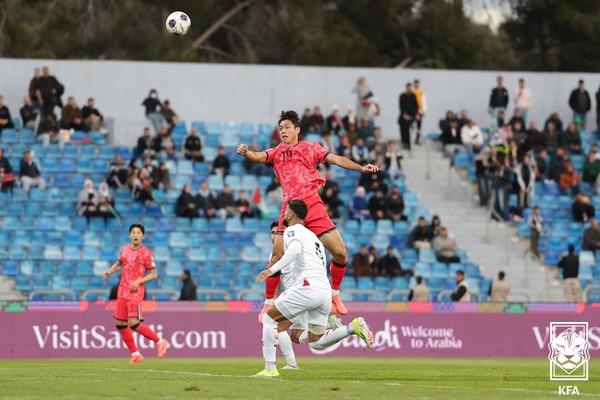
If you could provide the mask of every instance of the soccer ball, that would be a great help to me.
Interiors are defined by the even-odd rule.
[[[189,16],[185,13],[180,11],[175,11],[167,17],[165,25],[168,32],[174,35],[182,36],[186,34],[189,29],[191,25],[191,20]]]

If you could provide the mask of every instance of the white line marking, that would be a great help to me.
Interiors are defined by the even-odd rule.
[[[105,368],[106,370],[119,371],[127,371],[154,372],[168,374],[172,374],[187,375],[209,377],[237,378],[247,378],[256,379],[256,376],[231,375],[225,374],[217,374],[183,371],[162,370],[152,369],[142,369],[110,368]],[[271,378],[266,380],[282,381],[284,379],[278,378]]]
[[[503,388],[479,387],[475,389],[488,390],[506,391],[519,392],[536,393],[547,394],[557,394],[557,391],[549,391],[532,389],[518,388]],[[395,382],[388,382],[384,385],[391,386],[400,386],[419,387],[423,388],[446,389],[467,389],[469,388],[449,386],[435,385],[411,384],[407,384]],[[600,394],[580,393],[580,396],[592,397],[596,397],[600,398]]]

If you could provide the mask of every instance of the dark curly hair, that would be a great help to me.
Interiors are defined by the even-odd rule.
[[[278,121],[278,126],[282,121],[287,120],[291,121],[295,128],[296,127],[300,127],[300,120],[299,116],[296,111],[291,110],[287,110],[289,111],[282,111],[280,115],[280,117]]]

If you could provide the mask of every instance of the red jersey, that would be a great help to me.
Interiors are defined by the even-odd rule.
[[[267,157],[266,163],[272,166],[281,184],[283,191],[284,201],[295,199],[306,199],[318,191],[325,184],[325,180],[317,169],[319,163],[325,164],[327,155],[330,153],[318,143],[309,143],[305,141],[301,141],[294,146],[282,143],[276,147],[265,150]]]
[[[129,300],[133,300],[142,301],[144,296],[144,284],[139,285],[136,291],[130,291],[130,285],[137,280],[143,278],[146,274],[147,270],[152,269],[156,267],[152,251],[143,245],[137,249],[132,249],[130,243],[122,247],[118,260],[121,264],[122,270],[118,291],[118,298]]]

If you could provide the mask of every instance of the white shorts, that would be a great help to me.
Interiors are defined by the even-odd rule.
[[[306,285],[308,286],[296,286],[286,290],[275,300],[274,305],[286,319],[293,322],[292,329],[306,329],[308,324],[325,327],[327,323],[331,310],[331,289],[318,286]],[[305,325],[302,328],[294,327],[297,323]],[[306,314],[304,318],[302,314]]]
[[[304,312],[291,320],[292,324],[290,327],[291,330],[301,330],[303,331],[308,329],[308,313]]]

